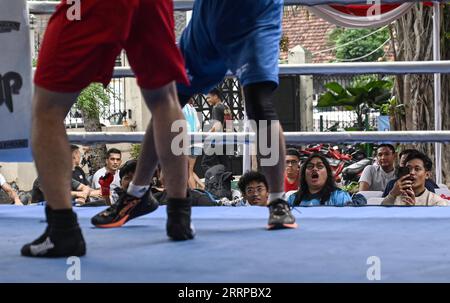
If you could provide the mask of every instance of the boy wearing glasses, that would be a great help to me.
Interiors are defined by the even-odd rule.
[[[285,168],[284,186],[284,190],[286,193],[293,190],[298,190],[299,185],[300,165],[300,155],[298,151],[294,148],[288,148],[286,152],[285,163],[286,163]]]
[[[267,181],[264,175],[258,172],[254,171],[248,171],[239,179],[238,186],[245,200],[249,204],[253,206],[267,206],[268,204],[269,190]]]

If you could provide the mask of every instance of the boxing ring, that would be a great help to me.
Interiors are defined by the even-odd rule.
[[[450,282],[450,259],[448,245],[450,238],[450,207],[381,207],[377,206],[296,208],[292,211],[300,227],[290,230],[265,231],[269,209],[262,207],[196,207],[191,211],[196,233],[194,241],[174,242],[168,240],[165,230],[166,212],[164,205],[153,213],[129,222],[123,228],[107,229],[94,228],[90,223],[90,218],[104,207],[75,207],[87,244],[87,255],[79,259],[80,280],[69,280],[67,273],[71,266],[67,259],[45,259],[25,258],[20,256],[20,247],[40,234],[45,229],[43,205],[20,207],[0,205],[0,282],[164,282],[171,283],[272,282],[276,283],[311,282]],[[312,143],[391,142],[450,142],[450,131],[410,132],[286,133],[286,142],[302,144]],[[349,73],[450,73],[450,61],[430,62],[407,62],[321,65],[302,65],[280,66],[280,74]],[[95,143],[141,142],[144,133],[69,133],[70,142],[86,144]],[[227,133],[208,134],[192,133],[191,142],[202,142],[213,139],[242,144],[248,144],[254,140],[254,133],[231,134]],[[51,10],[55,4],[45,2],[41,4],[33,3],[29,7],[36,12]],[[132,71],[126,68],[116,68],[114,77],[133,77]],[[192,6],[192,1],[175,1],[176,9],[185,10]],[[286,1],[288,5],[299,1]],[[328,2],[320,0],[316,3]]]
[[[156,212],[132,221],[119,229],[98,229],[89,224],[90,218],[101,208],[75,208],[87,243],[87,255],[80,258],[80,282],[141,282],[194,283],[294,282],[450,282],[450,259],[448,245],[450,238],[450,208],[400,207],[347,207],[343,208],[327,207],[293,209],[299,226],[296,230],[265,231],[264,227],[267,221],[268,210],[263,207],[194,207],[192,216],[197,235],[193,241],[171,242],[165,235],[165,207],[160,207]],[[20,257],[19,250],[22,245],[39,234],[46,227],[42,221],[44,210],[42,206],[22,207],[0,206],[0,256],[0,282],[78,282],[67,279],[66,273],[70,268],[66,258],[50,260]],[[379,261],[379,280],[370,280],[374,258]]]

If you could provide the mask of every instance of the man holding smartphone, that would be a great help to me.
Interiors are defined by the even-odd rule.
[[[389,193],[382,202],[382,205],[411,206],[448,206],[450,201],[443,199],[438,195],[427,190],[425,186],[425,181],[431,176],[432,162],[428,156],[420,152],[415,152],[409,154],[406,158],[405,163],[405,167],[399,171],[404,175],[396,182],[397,186]]]
[[[406,159],[410,154],[414,153],[418,153],[419,151],[415,149],[406,149],[399,153],[399,166],[397,170],[397,178],[388,182],[382,196],[383,198],[390,194],[394,196],[398,196],[403,188],[411,186],[411,181],[409,177],[408,179],[409,173],[409,168],[405,167],[406,163]],[[430,192],[434,193],[436,188],[438,188],[438,186],[432,179],[428,178],[425,181],[425,186]]]

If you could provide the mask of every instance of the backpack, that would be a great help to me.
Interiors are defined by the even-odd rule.
[[[225,166],[221,164],[218,164],[211,167],[206,171],[205,176],[205,190],[213,195],[215,199],[220,199],[225,197],[231,200],[232,199],[231,182],[234,179],[231,172],[225,170]]]

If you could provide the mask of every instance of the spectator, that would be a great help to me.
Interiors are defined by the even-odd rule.
[[[238,186],[246,203],[253,206],[267,206],[268,204],[269,190],[267,181],[264,175],[258,172],[254,171],[248,171],[239,179]]]
[[[420,152],[415,152],[408,155],[405,160],[405,165],[409,170],[409,174],[402,178],[398,190],[391,191],[388,196],[386,196],[382,202],[382,205],[423,206],[449,206],[449,201],[442,198],[438,195],[427,190],[425,186],[425,181],[431,176],[432,162],[428,156]]]
[[[213,88],[208,94],[206,98],[207,102],[211,107],[212,105],[211,117],[211,121],[210,121],[212,125],[210,131],[211,132],[220,132],[223,130],[224,122],[225,109],[222,100],[221,92],[216,88]]]
[[[112,192],[115,188],[120,187],[120,183],[119,168],[121,164],[121,151],[115,148],[110,148],[107,152],[106,166],[98,170],[94,175],[92,181],[92,187],[95,189],[100,189],[101,187],[99,182],[100,178],[104,176],[108,173],[114,175],[114,179],[110,186]]]
[[[74,179],[79,182],[85,185],[89,185],[89,183],[83,170],[80,166],[81,160],[81,153],[79,147],[76,145],[71,145],[70,148],[71,148],[72,160],[72,179]]]
[[[344,206],[351,203],[352,200],[349,194],[345,191],[338,188],[335,182],[331,167],[326,158],[319,154],[313,154],[306,159],[301,168],[300,179],[300,187],[298,191],[288,197],[288,203],[292,206],[318,206],[322,205],[331,206]]]
[[[286,162],[285,170],[284,187],[284,191],[286,192],[294,190],[298,190],[299,185],[300,165],[300,153],[294,148],[287,148],[286,153],[285,164]]]
[[[71,196],[73,201],[78,204],[84,204],[88,202],[91,192],[94,192],[89,186],[85,185],[74,179],[72,179],[71,184]],[[46,201],[43,191],[38,178],[33,182],[31,203],[36,203]]]
[[[133,179],[136,170],[137,164],[137,160],[128,160],[120,169],[119,172],[120,183],[120,187],[115,188],[112,192],[111,195],[111,203],[114,204],[118,199],[120,195],[121,194],[126,192],[130,183]]]
[[[18,195],[15,191],[6,181],[6,180],[2,174],[0,174],[0,188],[4,190],[12,201],[11,205],[12,204],[17,205],[23,205]]]
[[[188,187],[191,189],[195,189],[197,188],[204,189],[205,185],[201,181],[197,175],[195,174],[194,169],[197,157],[202,153],[201,147],[199,147],[194,144],[190,145],[190,154],[188,158]],[[198,132],[201,130],[201,126],[197,116],[197,112],[193,106],[194,100],[193,98],[190,98],[187,104],[183,107],[182,111],[185,118],[187,122],[187,128],[188,132]]]
[[[382,196],[383,198],[387,196],[390,192],[394,190],[394,195],[398,195],[400,190],[399,188],[402,182],[407,181],[407,176],[404,176],[404,178],[400,178],[400,177],[397,173],[397,178],[388,182]],[[418,150],[414,149],[404,149],[399,155],[399,167],[404,167],[405,165],[405,161],[407,157],[409,154],[419,152]],[[428,178],[427,178],[425,182],[425,186],[429,191],[434,193],[435,192],[435,188],[439,188],[437,184],[432,180]]]
[[[231,165],[230,160],[226,154],[226,148],[224,144],[218,144],[212,143],[209,145],[204,145],[205,153],[203,156],[201,165],[204,175],[206,171],[215,165],[220,164],[224,166],[227,171],[230,171]],[[211,127],[210,132],[220,132],[224,131],[225,119],[225,106],[222,102],[222,95],[218,89],[214,88],[207,94],[206,100],[211,107],[212,105],[211,118]]]
[[[380,144],[377,149],[377,156],[378,165],[369,165],[365,167],[360,178],[359,183],[359,191],[384,191],[388,182],[395,179],[395,171],[394,164],[396,156],[395,149],[391,144]]]

